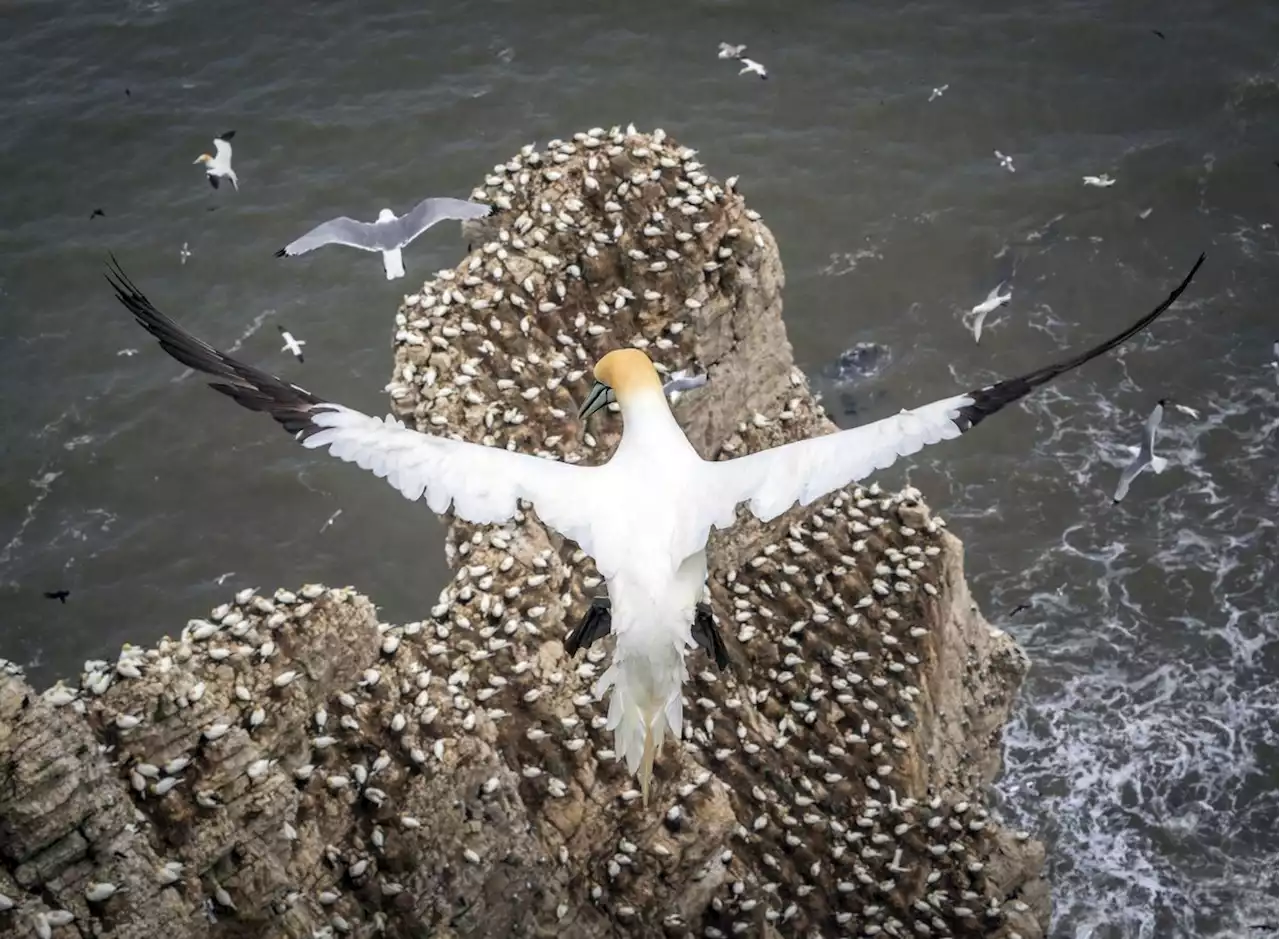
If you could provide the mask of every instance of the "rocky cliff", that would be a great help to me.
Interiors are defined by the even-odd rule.
[[[494,936],[1043,936],[1049,913],[1041,846],[989,816],[983,789],[999,768],[999,734],[1026,666],[1013,641],[981,620],[964,583],[961,546],[914,492],[883,493],[874,485],[851,488],[765,525],[748,519],[713,540],[711,596],[733,662],[722,674],[699,651],[690,660],[685,739],[662,750],[648,809],[614,754],[590,685],[607,660],[607,642],[570,661],[561,641],[602,585],[588,557],[544,529],[532,511],[503,526],[450,525],[445,551],[456,576],[419,622],[389,626],[352,587],[238,596],[152,649],[125,648],[117,662],[88,663],[75,691],[59,685],[39,695],[12,669],[0,673],[0,934],[131,937]],[[474,251],[407,298],[396,317],[392,409],[421,430],[578,461],[604,461],[619,436],[616,416],[582,433],[575,416],[597,357],[621,344],[643,347],[665,371],[697,365],[712,377],[675,406],[692,442],[709,460],[834,430],[793,365],[782,319],[783,272],[772,234],[728,182],[714,181],[689,150],[662,134],[595,130],[497,165],[474,196],[500,209],[468,232]]]

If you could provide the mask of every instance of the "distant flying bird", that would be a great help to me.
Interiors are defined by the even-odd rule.
[[[429,509],[481,525],[506,522],[528,501],[546,526],[578,544],[606,581],[608,604],[592,603],[590,635],[584,618],[565,642],[579,648],[611,632],[616,638],[612,661],[595,686],[597,699],[611,693],[606,727],[614,732],[615,752],[638,777],[646,805],[655,756],[667,732],[681,739],[686,649],[701,644],[720,660],[718,628],[705,601],[708,572],[707,543],[712,529],[732,527],[740,504],[767,523],[797,504],[805,506],[931,444],[957,437],[1038,387],[1112,349],[1147,327],[1179,298],[1204,261],[1203,253],[1185,279],[1159,306],[1120,333],[1069,358],[1015,378],[942,399],[868,425],[807,439],[727,460],[706,461],[695,451],[672,414],[653,363],[640,349],[614,349],[594,364],[594,382],[577,414],[582,423],[615,401],[622,411],[623,435],[609,461],[596,467],[572,464],[409,429],[393,418],[379,419],[327,400],[222,353],[188,333],[152,305],[114,261],[108,277],[121,303],[177,362],[213,376],[212,387],[245,408],[270,415],[307,448],[329,447],[331,455],[368,469],[414,501],[425,497]]]
[[[234,188],[238,191],[238,179],[235,172],[231,166],[232,148],[229,142],[234,136],[235,131],[228,131],[214,139],[215,149],[215,156],[203,153],[192,163],[204,163],[206,170],[207,176],[212,187],[217,189],[219,185],[219,178],[229,178]]]
[[[304,362],[304,359],[301,347],[306,344],[305,340],[297,340],[282,326],[277,326],[285,345],[279,351],[292,353],[300,363]]]
[[[1189,406],[1176,402],[1172,404],[1176,410],[1184,414],[1193,419],[1199,419],[1200,415],[1199,411]]]
[[[994,150],[993,153],[1000,163],[1001,167],[1006,169],[1011,173],[1016,171],[1014,166],[1012,157],[1004,154],[998,150]]]
[[[90,221],[97,217],[105,217],[105,212],[100,208],[96,208],[91,212]]]
[[[1117,182],[1106,173],[1099,175],[1087,175],[1082,177],[1084,185],[1105,188],[1112,186]]]
[[[1019,602],[1007,615],[1010,617],[1016,616],[1020,613],[1032,608],[1032,604],[1025,602]]]
[[[673,405],[683,393],[701,387],[707,383],[709,376],[705,373],[694,375],[689,375],[682,370],[672,374],[670,378],[663,386],[663,391]]]
[[[1000,292],[1005,286],[1005,281],[991,290],[984,301],[971,308],[969,315],[974,317],[971,327],[976,343],[979,342],[983,323],[988,314],[1011,300],[1012,292],[1011,287],[1005,294]]]
[[[931,102],[943,95],[945,91],[949,89],[949,83],[941,86],[933,88],[928,101]]]
[[[746,45],[733,45],[722,41],[719,46],[718,58],[725,59],[740,58],[746,48]]]
[[[182,265],[185,265],[186,261],[192,255],[187,242],[184,242],[180,251],[180,260]]]
[[[1154,454],[1155,434],[1162,420],[1165,406],[1169,403],[1167,399],[1160,399],[1146,421],[1141,446],[1137,448],[1134,460],[1123,469],[1112,502],[1118,503],[1125,498],[1133,481],[1141,472],[1149,467],[1156,474],[1162,473],[1167,468],[1167,460]]]
[[[743,66],[739,73],[740,75],[750,73],[756,74],[762,79],[768,79],[767,71],[763,65],[749,58],[743,57],[739,59]]]
[[[321,224],[275,253],[276,257],[300,255],[327,244],[338,244],[382,253],[387,280],[405,276],[401,250],[429,228],[444,220],[462,221],[486,217],[496,211],[492,206],[453,198],[426,198],[403,216],[398,217],[388,208],[383,208],[374,223],[360,222],[345,216],[333,219]]]
[[[47,599],[54,600],[58,600],[65,605],[66,601],[70,594],[70,591],[65,589],[60,589],[55,591],[47,591],[42,595]]]

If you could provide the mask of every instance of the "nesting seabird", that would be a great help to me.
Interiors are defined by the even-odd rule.
[[[1145,422],[1141,445],[1137,448],[1134,460],[1123,469],[1112,501],[1117,504],[1126,496],[1134,479],[1148,467],[1156,474],[1162,473],[1167,468],[1167,460],[1154,454],[1155,434],[1162,420],[1165,406],[1169,403],[1167,399],[1160,399]]]
[[[1205,258],[1202,254],[1184,280],[1159,306],[1120,333],[1069,358],[1018,377],[942,399],[864,426],[787,444],[733,459],[706,462],[691,446],[669,408],[657,370],[643,351],[632,348],[614,350],[595,363],[593,385],[577,415],[584,422],[612,402],[620,404],[624,426],[621,442],[608,462],[597,467],[572,464],[412,430],[393,418],[378,419],[326,399],[222,353],[188,333],[153,306],[114,262],[108,277],[120,301],[173,359],[216,378],[210,386],[245,408],[269,414],[307,448],[328,447],[332,455],[382,476],[411,501],[424,497],[433,512],[451,511],[470,524],[502,524],[517,514],[526,499],[546,525],[579,545],[606,581],[608,609],[592,606],[593,638],[611,632],[617,637],[612,662],[594,687],[598,699],[611,692],[606,727],[615,733],[615,752],[639,778],[646,803],[655,755],[668,731],[681,738],[685,650],[698,644],[694,629],[713,643],[720,637],[703,600],[708,571],[706,545],[712,528],[730,527],[741,504],[767,522],[799,503],[804,506],[930,444],[957,437],[1043,384],[1111,350],[1150,325],[1183,294]]]
[[[229,142],[234,136],[235,131],[228,131],[214,139],[215,152],[213,156],[203,152],[193,163],[203,163],[211,186],[217,190],[219,183],[219,178],[228,178],[232,183],[234,188],[238,191],[238,179],[235,172],[231,166],[232,148]]]
[[[1006,282],[1002,282],[990,291],[985,300],[971,308],[969,315],[974,318],[970,325],[976,342],[980,342],[980,338],[983,322],[989,313],[1008,303],[1011,299],[1012,291],[1000,292],[1006,287]]]
[[[494,211],[493,206],[451,198],[426,198],[404,215],[398,217],[390,208],[383,208],[374,223],[361,222],[344,216],[324,222],[275,253],[277,257],[296,256],[328,244],[346,245],[364,250],[381,252],[387,280],[405,276],[401,250],[427,229],[444,220],[464,221],[486,217]]]
[[[768,79],[767,71],[763,65],[747,57],[741,57],[739,60],[743,66],[739,73],[740,75],[749,73],[753,73],[757,75],[762,79]]]
[[[305,340],[298,340],[281,325],[278,325],[278,329],[284,342],[281,352],[289,352],[293,354],[300,363],[304,363],[304,359],[301,347],[306,344]]]

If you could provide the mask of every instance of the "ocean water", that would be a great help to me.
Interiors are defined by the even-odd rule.
[[[387,283],[376,256],[333,248],[288,260],[273,251],[333,214],[369,218],[432,194],[462,196],[522,145],[614,123],[666,128],[722,179],[732,174],[779,240],[787,273],[786,317],[797,360],[847,426],[1031,368],[1109,333],[1162,300],[1203,249],[1209,258],[1183,302],[1145,335],[974,430],[884,472],[882,485],[916,484],[966,543],[973,593],[991,622],[1019,638],[1033,665],[1007,736],[1006,771],[995,789],[1002,815],[1048,841],[1057,938],[1262,936],[1277,929],[1277,16],[1275,7],[1190,0],[1129,3],[662,2],[620,9],[563,2],[112,2],[17,0],[0,9],[0,647],[42,685],[127,642],[150,643],[243,587],[350,582],[376,599],[388,621],[418,619],[446,581],[439,523],[353,468],[302,450],[264,419],[234,407],[160,353],[117,304],[101,276],[110,251],[157,305],[210,342],[339,402],[384,411],[394,310],[402,295],[463,254],[455,227],[433,229],[406,251],[407,279]],[[1157,444],[1170,468],[1140,477],[1118,507],[1109,496],[1154,401],[1169,396],[1200,414],[1168,413]],[[193,159],[230,129],[242,188],[211,190]],[[1007,278],[1014,294],[974,343],[961,315]],[[716,58],[719,41],[745,43],[771,76],[763,82]],[[308,341],[305,365],[280,352],[279,325]],[[1112,188],[1084,187],[1083,175],[1113,176]],[[65,606],[42,594],[69,588]]]

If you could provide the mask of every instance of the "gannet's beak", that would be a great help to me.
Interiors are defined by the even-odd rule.
[[[579,411],[579,420],[585,421],[593,414],[616,400],[613,390],[607,385],[597,380]]]
[[[202,154],[194,160],[192,164],[206,162],[212,159],[209,154]]]

